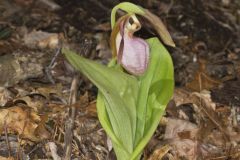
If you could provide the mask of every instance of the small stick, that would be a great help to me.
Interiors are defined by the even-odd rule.
[[[8,148],[8,156],[11,157],[11,147],[9,142],[7,130],[6,121],[4,121],[4,125],[5,137]]]
[[[63,47],[60,47],[62,46],[58,47],[56,52],[49,65],[48,68],[51,68],[56,60],[58,56],[61,52],[61,48]]]
[[[47,76],[47,77],[52,84],[55,84],[55,82],[52,76],[51,71],[52,68],[57,58],[61,52],[61,47],[62,49],[61,44],[57,49],[57,50],[49,65],[45,68],[45,72]]]
[[[66,160],[70,160],[71,158],[71,154],[72,148],[71,143],[72,145],[73,133],[74,121],[75,119],[76,109],[72,104],[76,103],[77,95],[78,86],[79,80],[79,74],[75,74],[73,79],[72,82],[71,87],[69,101],[69,105],[72,107],[69,110],[68,118],[66,122],[65,123],[65,128],[64,145],[64,159]]]

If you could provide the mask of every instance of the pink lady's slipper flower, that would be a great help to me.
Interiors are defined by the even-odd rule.
[[[140,29],[141,29],[141,25],[137,18],[133,13],[132,15],[128,15],[124,16],[118,20],[114,29],[113,30],[111,37],[111,42],[115,44],[113,44],[114,53],[117,57],[117,60],[119,64],[121,64],[124,69],[130,73],[134,75],[142,75],[146,70],[148,66],[149,58],[149,47],[147,43],[145,40],[134,36],[134,33]]]

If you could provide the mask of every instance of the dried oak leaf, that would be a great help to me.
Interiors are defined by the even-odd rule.
[[[14,160],[14,158],[12,157],[6,157],[0,156],[0,160]]]
[[[221,83],[222,85],[221,81],[215,79],[209,76],[206,72],[206,62],[203,60],[199,60],[199,65],[200,65],[199,69],[196,73],[194,77],[193,81],[189,82],[191,83],[186,84],[186,87],[191,90],[194,91],[200,92],[200,91],[205,89],[208,90],[218,87]]]
[[[164,146],[156,149],[153,153],[148,159],[149,160],[158,160],[163,158],[171,148],[171,146],[167,145]]]
[[[33,98],[32,98],[29,96],[26,96],[19,98],[15,100],[14,99],[14,104],[20,103],[23,102],[27,104],[27,106],[31,107],[34,111],[41,111],[45,105],[46,101],[45,103],[45,100],[39,99],[41,100],[37,100]]]
[[[62,97],[63,96],[62,93],[63,88],[62,84],[59,83],[53,86],[48,86],[36,88],[36,90],[32,92],[35,94],[39,94],[43,96],[47,99],[50,99],[52,94],[53,95],[54,95],[58,97]]]
[[[39,141],[43,139],[47,138],[47,136],[41,136],[44,135],[49,135],[48,131],[45,129],[41,129],[41,135],[36,132],[36,129],[39,128],[39,124],[41,124],[41,118],[34,112],[28,109],[23,108],[25,107],[14,106],[16,107],[12,107],[5,109],[1,109],[0,112],[0,133],[4,131],[4,130],[6,127],[9,132],[18,134],[23,138],[24,138],[28,139],[32,141]],[[44,134],[42,133],[43,131],[44,133]]]
[[[4,87],[0,87],[0,107],[1,107],[5,106],[8,102],[12,101],[14,96],[8,89]]]
[[[181,156],[179,157],[184,157],[188,159],[195,160],[196,160],[197,154],[198,156],[197,149],[198,143],[195,139],[196,135],[198,131],[198,127],[197,125],[192,123],[185,120],[178,119],[174,119],[168,118],[168,123],[167,121],[166,129],[164,137],[165,140],[169,140],[170,144],[175,152],[177,152],[176,156],[177,155]]]

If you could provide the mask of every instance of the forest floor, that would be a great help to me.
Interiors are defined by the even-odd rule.
[[[104,0],[100,1],[94,0],[83,1],[77,0],[37,0],[0,0],[0,7],[0,134],[0,159],[60,159],[64,156],[67,134],[65,129],[70,118],[70,111],[72,106],[76,107],[76,115],[74,123],[71,159],[100,160],[114,160],[115,156],[109,139],[102,128],[97,118],[96,105],[97,88],[84,77],[73,70],[62,55],[54,57],[60,50],[61,46],[66,46],[77,52],[83,56],[97,61],[106,65],[111,58],[111,51],[109,45],[109,39],[111,31],[110,22],[111,9],[122,0]],[[213,160],[240,160],[240,0],[150,0],[146,1],[134,0],[133,2],[146,8],[161,18],[168,29],[176,45],[175,48],[167,47],[173,59],[175,74],[175,89],[173,99],[169,102],[166,113],[154,135],[144,151],[142,159],[155,160],[159,159],[170,160],[194,160],[198,159]],[[77,89],[76,104],[69,106],[71,88],[74,84]],[[146,31],[137,33],[146,39],[150,34]]]

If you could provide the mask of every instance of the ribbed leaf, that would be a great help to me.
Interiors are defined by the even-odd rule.
[[[164,113],[165,108],[173,93],[174,82],[173,73],[173,66],[171,58],[167,51],[157,38],[152,38],[146,41],[148,42],[150,49],[150,64],[145,74],[141,77],[136,78],[123,72],[120,67],[116,67],[116,61],[112,61],[110,64],[111,68],[105,66],[84,58],[68,50],[62,50],[66,57],[72,65],[90,79],[99,89],[97,104],[98,117],[104,129],[111,138],[118,160],[138,160],[144,148],[150,139],[157,127],[161,117]]]
[[[76,69],[80,71],[95,84],[98,88],[100,92],[97,105],[98,109],[99,118],[102,125],[112,139],[116,149],[125,157],[121,158],[123,159],[130,156],[133,151],[133,147],[136,128],[136,102],[137,98],[138,84],[136,78],[130,75],[126,74],[120,70],[115,68],[109,68],[105,66],[95,62],[91,60],[86,59],[68,50],[64,49],[63,52],[68,60]]]
[[[164,114],[165,108],[173,93],[174,83],[173,66],[171,58],[168,52],[160,42],[157,38],[152,38],[147,40],[150,47],[150,62],[148,70],[144,76],[140,77],[139,82],[140,83],[138,100],[137,107],[137,117],[138,115],[137,123],[137,127],[136,136],[134,141],[135,145],[134,151],[131,157],[131,160],[135,160],[141,153],[143,149],[150,139],[157,127],[159,123],[160,119]]]

